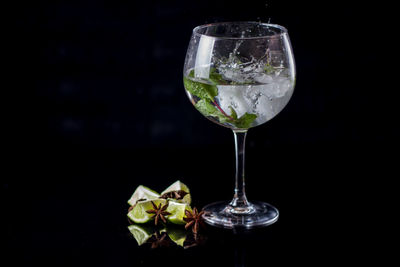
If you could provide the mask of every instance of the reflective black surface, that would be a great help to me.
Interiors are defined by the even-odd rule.
[[[231,266],[306,265],[325,266],[329,263],[341,265],[378,261],[380,267],[393,250],[385,240],[393,240],[392,216],[397,213],[395,178],[398,129],[394,84],[388,84],[384,59],[392,59],[383,20],[387,7],[338,1],[328,5],[299,2],[291,4],[280,1],[255,1],[251,4],[230,6],[214,1],[148,1],[143,3],[116,1],[42,1],[19,4],[12,19],[13,44],[13,82],[16,86],[17,102],[6,115],[13,123],[3,125],[12,136],[3,140],[11,148],[5,152],[5,173],[2,177],[2,220],[6,247],[4,261],[16,266]],[[269,227],[246,233],[207,228],[205,245],[184,249],[177,247],[151,249],[148,244],[139,248],[127,229],[127,200],[140,183],[160,191],[179,178],[191,188],[194,205],[200,208],[211,202],[230,199],[233,193],[234,153],[232,132],[202,117],[187,100],[182,83],[183,62],[192,27],[209,22],[240,20],[268,20],[286,26],[291,37],[298,73],[294,95],[286,108],[273,121],[249,131],[247,143],[246,181],[248,198],[268,202],[280,209],[279,221]]]
[[[271,147],[268,154],[255,148],[248,148],[247,191],[250,199],[259,199],[271,202],[281,210],[279,222],[268,227],[243,233],[209,227],[203,233],[206,239],[206,244],[186,249],[177,246],[153,249],[147,244],[139,247],[127,229],[128,223],[126,216],[128,206],[126,202],[138,184],[144,184],[160,191],[178,178],[188,184],[192,190],[193,204],[199,208],[212,201],[231,198],[233,183],[233,172],[230,161],[232,149],[227,147],[185,150],[166,149],[141,151],[83,151],[67,148],[43,151],[46,155],[37,156],[30,154],[32,161],[24,164],[24,179],[11,181],[6,185],[7,213],[7,235],[13,261],[29,266],[40,264],[107,266],[152,266],[165,260],[193,262],[196,266],[210,262],[226,266],[255,266],[259,259],[269,263],[289,263],[295,258],[298,263],[319,263],[321,257],[340,263],[348,256],[354,257],[357,253],[354,248],[364,247],[372,238],[367,226],[371,224],[363,220],[378,205],[369,201],[367,191],[370,184],[363,178],[357,178],[358,171],[365,167],[353,162],[353,157],[360,157],[360,153],[338,157],[340,150],[330,147],[314,149],[290,146],[285,149]],[[218,161],[219,165],[201,169],[194,163],[206,158],[214,162],[221,153],[228,159]],[[281,160],[288,155],[292,158],[285,161]],[[371,175],[377,170],[369,168]],[[176,160],[164,160],[172,157]]]

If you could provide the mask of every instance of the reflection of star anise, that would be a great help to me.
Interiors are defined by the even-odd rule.
[[[178,200],[183,199],[184,196],[188,194],[188,193],[182,190],[176,190],[178,191],[173,191],[165,193],[159,197],[165,199],[172,198]]]
[[[166,247],[170,246],[171,242],[168,237],[168,236],[166,232],[164,232],[160,235],[158,231],[156,231],[149,241],[151,244],[151,248],[153,249],[159,247]]]
[[[206,243],[207,237],[204,235],[198,233],[196,234],[193,233],[192,235],[188,235],[183,245],[184,249],[186,249],[197,246],[203,245]]]
[[[195,206],[193,209],[193,212],[188,211],[190,210],[185,210],[185,212],[186,218],[184,218],[182,219],[186,221],[185,229],[192,227],[192,230],[194,234],[197,234],[199,230],[199,226],[205,226],[202,217],[204,211],[198,212],[197,208]]]
[[[167,212],[166,209],[167,209],[169,204],[168,201],[163,207],[161,202],[157,208],[157,206],[152,200],[151,202],[153,207],[154,208],[146,211],[146,212],[150,214],[155,214],[151,217],[154,218],[155,218],[155,225],[157,225],[160,218],[165,224],[166,222],[165,216],[167,215],[170,215],[172,213]]]

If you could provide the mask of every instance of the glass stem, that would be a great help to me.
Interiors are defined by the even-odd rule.
[[[246,197],[245,190],[245,178],[244,174],[245,168],[245,141],[247,133],[247,130],[233,130],[235,142],[236,166],[235,187],[234,192],[234,196],[230,204],[233,209],[232,212],[239,213],[245,213],[249,212],[250,205]]]

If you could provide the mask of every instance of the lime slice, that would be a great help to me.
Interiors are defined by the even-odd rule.
[[[139,200],[151,200],[159,198],[160,195],[158,193],[151,189],[142,185],[141,185],[137,187],[135,191],[131,197],[128,201],[128,203],[132,206],[134,206],[137,202]]]
[[[177,191],[182,190],[188,193],[190,193],[189,188],[184,184],[178,180],[172,184],[160,194],[162,195],[169,192],[173,191]]]
[[[178,180],[175,182],[162,192],[161,195],[163,195],[166,193],[173,191],[177,191],[181,190],[187,193],[182,199],[178,200],[172,200],[175,201],[183,203],[187,203],[189,206],[191,203],[191,197],[189,188],[183,183]]]
[[[190,193],[186,195],[185,195],[181,201],[188,204],[189,206],[191,203],[191,197]]]
[[[133,224],[133,225],[128,226],[128,228],[131,233],[137,242],[139,246],[145,243],[152,235],[154,231],[153,230],[151,227],[148,227],[136,225]]]
[[[153,209],[152,201],[158,206],[161,202],[163,206],[164,205],[168,202],[164,199],[156,199],[154,200],[139,201],[134,207],[127,215],[133,222],[138,223],[145,223],[151,220],[152,218],[152,214],[147,213],[146,211]]]
[[[185,210],[187,210],[192,211],[191,207],[187,204],[186,203],[182,203],[171,201],[169,201],[169,205],[166,211],[171,213],[171,215],[168,215],[167,220],[175,224],[183,224],[187,223],[182,219],[185,217]]]

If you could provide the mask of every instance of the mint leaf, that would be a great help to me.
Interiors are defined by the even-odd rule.
[[[223,84],[227,84],[227,81],[224,80],[221,74],[217,73],[216,69],[215,68],[211,68],[210,70],[209,79],[211,82],[217,85]]]
[[[218,109],[209,102],[204,99],[200,99],[195,105],[196,109],[200,111],[204,116],[215,116],[216,113],[220,111]]]
[[[204,99],[200,99],[195,105],[196,109],[205,116],[210,116],[218,119],[220,123],[229,123],[233,125],[238,128],[245,129],[249,128],[253,122],[257,117],[257,115],[253,114],[246,113],[238,119],[236,111],[230,106],[229,107],[229,108],[231,112],[231,118],[230,118],[226,116],[212,104],[208,101]]]
[[[270,74],[274,72],[275,69],[274,68],[271,64],[267,63],[264,67],[263,69],[266,74]]]
[[[232,106],[229,106],[229,108],[231,112],[231,116],[235,121],[237,118],[237,114],[235,110],[234,110]]]
[[[205,81],[195,81],[190,78],[194,78],[194,70],[191,70],[188,76],[184,78],[184,85],[187,91],[189,91],[192,95],[196,96],[200,99],[195,105],[196,109],[201,112],[205,116],[214,117],[221,123],[228,123],[238,128],[245,129],[249,128],[253,122],[257,118],[256,114],[245,113],[242,117],[238,118],[237,114],[234,108],[231,106],[228,107],[230,111],[230,115],[223,111],[216,101],[214,99],[218,94],[218,90],[217,85],[226,84],[228,83],[222,78],[222,75],[216,72],[215,68],[211,68],[210,73],[209,79]]]
[[[204,116],[209,116],[217,118],[221,124],[222,123],[231,122],[231,120],[227,117],[219,110],[213,105],[209,102],[207,100],[201,99],[195,105],[196,109],[200,111]]]
[[[233,123],[236,127],[240,128],[245,129],[249,128],[253,122],[257,117],[257,115],[255,114],[251,114],[246,112],[245,114],[238,119],[236,119]]]
[[[187,91],[189,91],[191,94],[196,96],[202,99],[208,99],[213,102],[214,98],[218,95],[218,89],[216,85],[214,85],[198,82],[193,81],[190,79],[186,77],[184,77],[184,85]],[[188,76],[193,78],[194,76],[194,71],[192,70],[189,74]]]
[[[201,99],[208,99],[212,101],[214,97],[218,95],[218,90],[216,86],[211,85],[193,81],[188,78],[184,77],[184,85],[187,91],[188,91],[193,95],[198,97]]]

